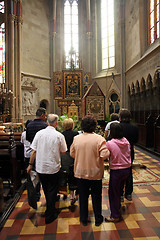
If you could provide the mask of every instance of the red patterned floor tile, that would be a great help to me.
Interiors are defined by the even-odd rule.
[[[45,232],[45,234],[56,233],[57,231],[57,225],[58,221],[56,219],[55,221],[51,223],[46,225]]]
[[[72,233],[57,233],[56,238],[56,240],[82,240],[81,235],[81,233],[79,232],[74,233],[76,232]]]
[[[130,229],[130,231],[133,237],[135,238],[136,237],[140,237],[138,238],[143,237],[151,237],[156,236],[156,234],[152,228],[150,227],[146,227],[148,228],[142,227],[144,228],[136,229]]]
[[[31,240],[29,239],[34,240],[44,240],[44,235],[33,235],[25,236],[27,235],[22,235],[20,236],[19,236],[18,240]]]
[[[19,220],[15,220],[13,224],[8,233],[10,235],[19,235],[24,224],[25,220],[26,219],[17,219]]]
[[[70,233],[75,232],[80,232],[81,230],[80,225],[69,225],[69,231]]]

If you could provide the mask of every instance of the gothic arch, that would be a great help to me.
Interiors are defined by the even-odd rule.
[[[131,88],[131,93],[132,95],[135,94],[135,87],[133,82],[132,81]]]
[[[148,74],[147,81],[147,89],[152,89],[153,85],[152,78],[150,74]]]
[[[140,92],[140,85],[138,80],[137,79],[135,86],[135,92],[138,93]]]
[[[128,93],[130,97],[130,91],[131,93],[130,87],[128,84]]]
[[[118,113],[120,109],[120,97],[117,91],[115,90],[111,90],[109,94],[108,101],[108,107],[110,115],[112,113]]]
[[[153,87],[156,87],[160,86],[160,69],[156,69],[155,74],[154,72],[153,83]]]
[[[40,105],[38,106],[45,108],[47,111],[49,107],[49,103],[48,100],[44,99],[40,101]]]
[[[146,86],[145,79],[142,77],[140,85],[140,89],[141,91],[145,91],[146,90]]]

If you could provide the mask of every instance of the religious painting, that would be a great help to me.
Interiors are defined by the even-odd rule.
[[[89,73],[84,73],[83,80],[83,96],[84,96],[88,89],[89,89],[91,81],[91,74]]]
[[[92,96],[88,96],[87,98],[86,96],[86,114],[89,114],[94,115],[97,120],[104,120],[104,108],[105,110],[104,105],[104,97],[102,96],[97,97],[96,95],[96,97]]]
[[[53,76],[54,88],[54,98],[57,99],[63,99],[63,83],[62,72],[55,72]]]
[[[69,72],[71,73],[65,72],[64,75],[64,88],[65,86],[64,92],[65,94],[64,98],[74,99],[77,98],[81,98],[81,72]]]
[[[83,83],[85,85],[89,85],[90,84],[90,80],[91,74],[90,73],[86,73],[84,74]]]
[[[90,114],[94,116],[97,120],[104,120],[105,114],[105,97],[98,84],[96,83],[98,82],[94,82],[89,88],[87,92],[83,98],[82,105],[82,111],[83,115]]]

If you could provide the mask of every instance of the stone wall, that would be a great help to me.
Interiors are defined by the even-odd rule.
[[[37,107],[39,107],[40,101],[45,99],[49,106],[50,100],[50,48],[49,23],[50,25],[49,16],[49,0],[23,0],[22,3],[23,14],[22,15],[23,19],[22,32],[22,70],[21,68],[22,76],[22,111],[23,121],[34,117]]]

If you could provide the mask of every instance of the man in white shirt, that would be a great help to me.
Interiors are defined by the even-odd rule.
[[[53,222],[58,216],[57,209],[56,211],[55,205],[58,188],[59,172],[61,165],[61,159],[60,154],[64,154],[67,150],[67,147],[64,136],[56,130],[58,123],[58,116],[55,114],[49,114],[47,119],[48,125],[45,129],[38,131],[35,136],[31,145],[32,150],[33,149],[30,160],[29,165],[27,169],[28,174],[32,169],[33,163],[36,158],[36,172],[38,173],[43,189],[46,199],[45,224]]]
[[[111,121],[107,123],[107,124],[105,128],[105,138],[106,140],[110,140],[110,127],[111,123],[117,122],[118,124],[119,122],[119,115],[116,113],[112,113],[110,116]]]

